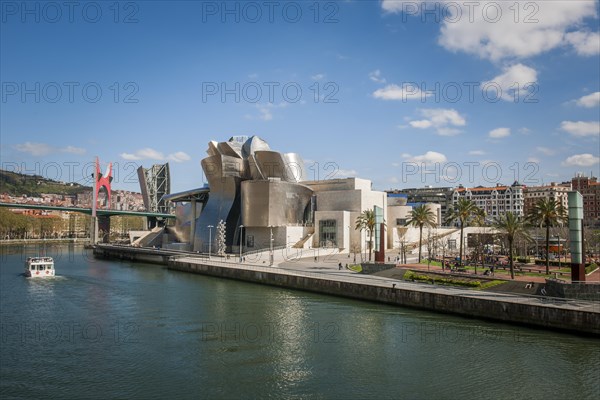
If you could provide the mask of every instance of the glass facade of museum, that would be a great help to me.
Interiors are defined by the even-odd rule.
[[[332,219],[319,221],[319,242],[321,247],[333,247],[337,246],[337,221]]]

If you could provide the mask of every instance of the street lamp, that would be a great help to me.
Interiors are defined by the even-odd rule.
[[[240,225],[240,263],[242,262],[242,258],[243,240],[243,231],[244,225]]]
[[[559,271],[561,267],[561,251],[560,238],[558,234],[556,235],[557,243],[557,249],[559,265]]]
[[[273,264],[273,226],[271,225],[269,226],[270,230],[270,266],[274,265]]]
[[[215,226],[209,225],[208,224],[209,232],[209,244],[208,257],[210,260],[211,256],[211,246],[212,238],[211,233],[212,235],[212,228]]]

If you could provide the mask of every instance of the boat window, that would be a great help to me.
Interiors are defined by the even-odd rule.
[[[41,271],[45,270],[44,269],[44,265],[39,265],[38,269]]]
[[[31,265],[30,268],[32,271],[36,269],[36,266],[35,265]]]

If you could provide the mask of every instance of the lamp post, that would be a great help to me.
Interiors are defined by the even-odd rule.
[[[561,251],[560,238],[558,234],[556,235],[557,243],[557,249],[559,265],[559,271],[561,267]]]
[[[273,226],[271,225],[269,226],[270,230],[270,264],[268,265],[272,266],[273,264]]]
[[[211,233],[212,235],[212,228],[215,226],[209,225],[208,224],[209,232],[209,243],[208,258],[211,259],[211,246],[212,238]]]
[[[242,258],[243,242],[243,231],[244,225],[240,225],[240,263],[242,262]]]

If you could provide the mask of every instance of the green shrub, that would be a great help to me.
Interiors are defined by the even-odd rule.
[[[566,263],[564,261],[559,262],[558,260],[550,260],[549,263],[550,266],[561,266]],[[544,259],[535,259],[535,264],[540,265],[544,265],[546,264],[546,260]]]
[[[531,262],[531,258],[529,257],[517,257],[516,260],[517,262],[522,263],[529,263]]]
[[[362,272],[362,266],[359,264],[352,264],[348,266],[348,269],[359,273]]]
[[[471,281],[440,277],[438,276],[430,276],[422,274],[415,273],[414,271],[409,271],[405,273],[404,278],[406,280],[412,280],[431,283],[433,282],[437,284],[446,285],[461,286],[472,287],[476,288],[481,287],[481,281]]]
[[[585,273],[588,274],[592,272],[599,267],[598,266],[596,263],[591,263],[593,264],[586,265],[585,269]]]

